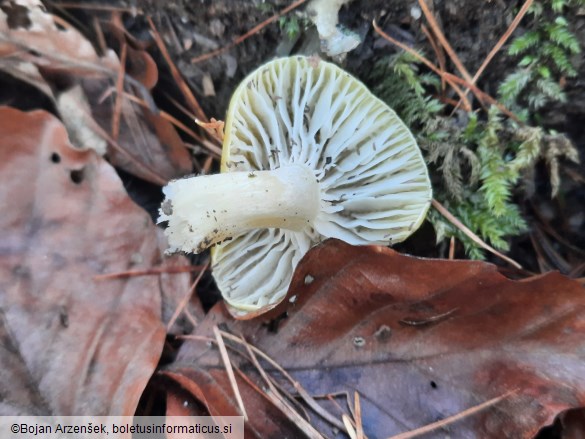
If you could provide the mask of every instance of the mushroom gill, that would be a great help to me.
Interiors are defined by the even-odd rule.
[[[160,221],[168,221],[167,235],[172,249],[198,252],[211,245],[224,241],[213,249],[214,276],[233,314],[251,316],[271,308],[284,298],[296,266],[309,248],[324,239],[334,237],[355,245],[364,244],[388,245],[404,240],[419,227],[427,212],[432,196],[428,173],[421,153],[410,131],[389,107],[370,93],[363,84],[335,65],[316,59],[297,56],[272,61],[253,72],[239,85],[232,98],[226,120],[221,175],[197,177],[171,182],[165,189],[166,209],[161,209]]]

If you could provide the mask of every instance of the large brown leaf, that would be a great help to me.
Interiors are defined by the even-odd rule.
[[[0,109],[0,202],[3,207],[0,227],[0,414],[28,413],[70,415],[91,414],[133,415],[142,392],[159,359],[166,333],[161,320],[161,291],[168,282],[155,276],[108,280],[93,280],[96,274],[148,268],[160,264],[162,259],[155,227],[147,214],[130,200],[113,168],[93,152],[72,147],[62,124],[54,116],[42,111],[27,113],[5,107]],[[172,279],[175,285],[186,289],[188,278],[187,274]]]
[[[235,334],[243,334],[248,341],[272,357],[312,395],[346,392],[353,398],[354,390],[359,393],[365,434],[370,438],[382,438],[420,427],[455,414],[512,391],[506,398],[490,407],[433,433],[460,438],[529,438],[564,409],[585,405],[585,292],[579,284],[555,272],[518,282],[506,279],[490,263],[417,259],[380,247],[353,247],[337,241],[330,241],[308,253],[297,270],[287,299],[288,314],[274,334],[257,321],[241,322],[232,321],[223,306],[217,306],[195,332],[199,339],[185,342],[176,362],[167,373],[207,406],[211,413],[237,414],[237,405],[216,348],[205,345],[205,337],[213,337],[212,326],[222,325]],[[264,394],[239,377],[238,384],[250,417],[247,435],[256,430],[256,437],[271,437],[264,429],[265,417],[259,409],[269,404]],[[260,382],[248,360],[232,351],[231,358],[253,381]],[[332,428],[313,415],[312,422],[327,436],[332,436]],[[262,364],[277,382],[283,382],[282,376],[266,363]],[[339,419],[341,413],[333,404],[323,405]]]

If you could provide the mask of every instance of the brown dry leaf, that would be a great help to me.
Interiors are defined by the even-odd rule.
[[[108,158],[113,165],[121,168],[131,174],[150,182],[161,185],[170,180],[184,175],[191,172],[192,164],[189,152],[172,124],[157,114],[124,97],[120,114],[120,125],[117,143],[122,150],[112,147],[108,149]],[[91,114],[104,132],[111,136],[112,121],[115,113],[115,103],[116,93],[112,93],[108,98],[102,100],[103,92],[109,88],[108,81],[94,79],[82,79],[81,84],[91,107]]]
[[[100,58],[90,42],[85,39],[81,33],[62,20],[47,12],[45,7],[40,0],[19,0],[10,2],[5,2],[0,10],[0,54],[4,57],[12,56],[14,60],[23,59],[45,68],[56,69],[64,69],[72,73],[81,73],[86,74],[93,73],[101,75],[116,72],[118,63],[112,50],[105,57]]]
[[[236,335],[243,334],[247,340],[277,361],[311,396],[345,392],[346,397],[336,397],[337,406],[329,401],[321,405],[339,420],[356,390],[359,394],[364,432],[368,438],[383,438],[423,426],[466,410],[512,391],[503,401],[432,433],[461,438],[489,437],[529,438],[566,408],[585,406],[585,290],[577,283],[555,272],[522,281],[512,281],[499,274],[493,265],[481,262],[418,259],[401,255],[389,249],[378,247],[354,247],[332,240],[310,252],[297,268],[286,304],[289,316],[281,321],[276,334],[257,321],[233,322],[222,305],[216,307],[197,328],[195,339],[186,341],[176,361],[166,373],[186,388],[213,413],[235,414],[237,406],[217,349],[205,341],[213,337],[213,325],[219,325]],[[259,432],[255,437],[270,437],[264,429],[266,398],[245,380],[237,378],[247,412],[252,414],[248,428]],[[242,354],[230,352],[231,361],[255,383],[260,381],[241,346],[225,341]],[[270,364],[263,362],[263,367],[293,395],[297,392]],[[332,436],[332,427],[313,414],[312,421],[326,436]]]
[[[47,12],[39,0],[20,0],[8,3],[0,10],[0,54],[4,55],[0,60],[0,70],[35,86],[54,101],[72,139],[80,137],[86,140],[91,137],[94,141],[83,143],[86,148],[95,148],[100,154],[104,154],[108,135],[115,139],[119,148],[110,143],[108,150],[109,156],[112,163],[132,174],[151,182],[162,185],[171,179],[185,175],[193,169],[190,154],[173,126],[159,115],[148,91],[158,82],[158,71],[152,58],[143,50],[128,47],[126,60],[128,74],[123,82],[121,90],[146,102],[147,109],[123,97],[121,109],[117,109],[115,104],[116,92],[111,93],[120,72],[120,62],[113,50],[108,49],[103,57],[98,56],[92,45],[81,33],[61,19]],[[55,83],[70,85],[57,96],[52,88]],[[113,118],[119,118],[119,136],[112,134]],[[109,92],[109,98],[103,98]]]
[[[161,264],[162,258],[155,227],[147,213],[130,201],[114,169],[92,151],[72,147],[61,122],[43,110],[27,113],[0,106],[0,205],[5,206],[0,223],[0,414],[133,415],[144,388],[158,362],[166,334],[161,319],[161,290],[167,282],[155,275],[98,281],[92,278],[99,274],[147,268]],[[189,274],[184,274],[182,283],[188,285]]]
[[[237,404],[233,396],[229,381],[222,366],[200,368],[180,363],[173,367],[174,371],[168,371],[161,373],[165,376],[174,380],[179,384],[197,400],[206,407],[209,415],[216,416],[241,416]],[[259,387],[251,385],[243,380],[237,379],[246,409],[251,414],[249,422],[245,424],[245,438],[272,438],[281,437],[298,438],[303,437],[300,429],[288,419],[268,400]],[[177,411],[167,411],[167,415],[182,415]],[[201,343],[197,343],[197,347],[201,348]]]

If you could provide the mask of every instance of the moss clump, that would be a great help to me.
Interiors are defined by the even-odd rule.
[[[571,31],[567,20],[563,14],[570,13],[574,9],[585,4],[584,0],[553,0],[536,2],[531,5],[526,18],[528,31],[513,40],[507,49],[507,55],[518,60],[517,68],[505,78],[498,88],[499,100],[523,120],[528,121],[536,116],[538,110],[553,102],[565,102],[566,96],[560,84],[560,79],[576,77],[577,73],[570,58],[582,52],[578,39]]]
[[[496,249],[504,251],[509,250],[509,239],[526,231],[527,225],[516,200],[526,195],[519,183],[533,175],[535,165],[542,160],[548,164],[553,197],[557,193],[560,181],[559,164],[562,158],[578,161],[577,151],[564,135],[546,131],[533,122],[539,120],[537,111],[547,104],[564,100],[564,95],[559,84],[562,77],[574,76],[576,72],[571,63],[571,56],[580,51],[578,41],[571,32],[563,15],[571,5],[585,1],[561,1],[534,2],[529,30],[511,42],[506,56],[519,58],[517,69],[505,78],[499,87],[499,99],[532,126],[522,126],[504,118],[494,106],[485,114],[458,110],[451,117],[441,102],[433,97],[440,90],[440,81],[434,74],[422,73],[416,58],[407,53],[400,53],[379,61],[368,79],[373,85],[373,91],[395,109],[414,132],[431,168],[435,197],[473,231]],[[473,258],[484,258],[483,250],[435,211],[430,211],[429,218],[435,229],[438,241],[453,236],[462,242],[468,255]],[[557,14],[552,22],[544,12]]]

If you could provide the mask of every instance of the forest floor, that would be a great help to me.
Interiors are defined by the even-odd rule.
[[[585,6],[579,1],[534,2],[544,13],[523,15],[532,1],[472,0],[366,0],[340,1],[338,20],[342,35],[360,42],[346,53],[328,56],[308,1],[261,0],[245,1],[215,0],[48,2],[33,15],[20,1],[0,1],[0,202],[10,207],[0,222],[0,353],[0,413],[198,415],[247,413],[246,437],[394,437],[427,426],[432,436],[569,438],[572,431],[585,431],[585,341],[585,168]],[[247,75],[269,60],[294,54],[315,55],[338,64],[383,97],[386,88],[404,80],[410,95],[425,114],[411,115],[411,126],[429,162],[435,197],[471,229],[474,238],[436,212],[408,241],[392,247],[354,247],[334,240],[314,248],[299,264],[286,299],[268,318],[236,322],[223,305],[209,266],[210,254],[165,256],[166,240],[156,222],[163,197],[162,187],[173,178],[220,171],[221,140],[215,131],[204,129],[195,121],[224,120],[234,90]],[[543,81],[535,79],[507,107],[501,102],[501,84],[518,71],[537,71]],[[519,226],[483,202],[491,176],[501,174],[505,182],[500,208],[518,217]],[[528,48],[528,68],[508,52],[515,38],[538,31],[541,39]],[[431,66],[409,58],[404,76],[396,74],[399,50],[390,39],[422,54]],[[529,131],[544,139],[531,153],[516,134]],[[565,48],[570,66],[563,70],[564,51],[550,67],[538,49],[542,45],[556,55]],[[519,172],[510,167],[522,154],[533,154]],[[491,121],[489,107],[503,107],[501,124]],[[497,150],[493,168],[485,155],[487,145]],[[549,47],[543,36],[557,25]],[[481,71],[474,86],[465,76]],[[489,263],[468,260],[470,255],[483,256]],[[30,21],[46,29],[37,36]],[[427,110],[429,102],[437,102],[439,110]],[[501,251],[484,251],[486,242]],[[443,135],[433,138],[432,125]],[[544,105],[534,105],[547,92]]]

